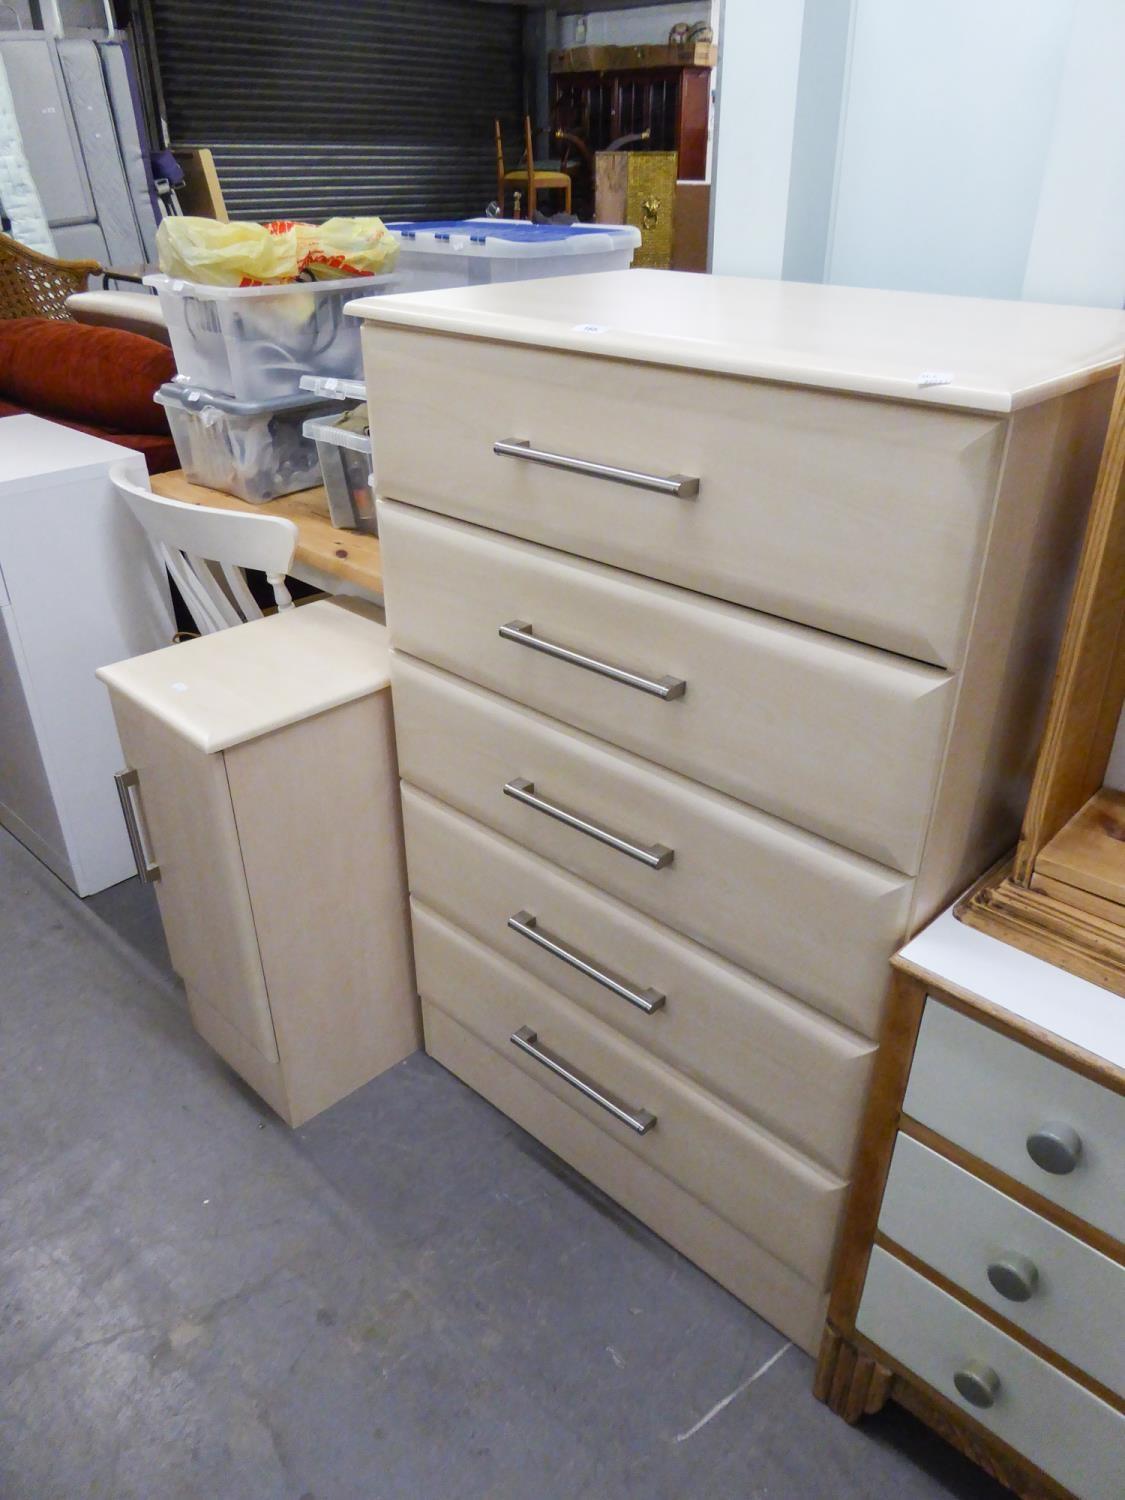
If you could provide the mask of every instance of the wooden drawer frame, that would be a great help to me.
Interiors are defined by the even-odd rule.
[[[814,1395],[851,1424],[879,1410],[890,1398],[913,1413],[1024,1500],[1074,1500],[1067,1489],[973,1418],[966,1407],[953,1402],[855,1329],[872,1247],[887,1251],[1119,1411],[1125,1412],[1125,1399],[1066,1362],[1015,1325],[885,1237],[877,1227],[893,1151],[900,1132],[912,1137],[1118,1263],[1125,1265],[1125,1246],[905,1115],[903,1102],[927,997],[932,997],[990,1029],[1119,1095],[1125,1095],[1125,1072],[975,997],[951,987],[899,956],[893,961],[895,970],[858,1151],[814,1385]]]

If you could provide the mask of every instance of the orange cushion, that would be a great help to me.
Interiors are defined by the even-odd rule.
[[[168,435],[165,412],[152,401],[156,389],[175,374],[172,350],[159,342],[128,331],[57,320],[26,318],[0,321],[0,398],[42,415],[123,433]]]

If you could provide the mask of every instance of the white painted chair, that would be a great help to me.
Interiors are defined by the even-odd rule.
[[[251,568],[265,572],[279,611],[294,607],[285,580],[294,556],[298,533],[295,523],[282,517],[208,508],[161,497],[135,481],[128,465],[118,464],[109,471],[112,483],[150,538],[173,579],[201,635],[212,633],[263,616],[247,585],[244,569]]]

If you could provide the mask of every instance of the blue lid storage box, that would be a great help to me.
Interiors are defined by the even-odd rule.
[[[629,268],[640,241],[640,231],[630,225],[577,224],[570,226],[488,218],[462,220],[403,222],[387,225],[400,239],[400,253],[395,265],[396,293]]]

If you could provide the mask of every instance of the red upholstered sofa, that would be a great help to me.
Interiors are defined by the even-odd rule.
[[[0,320],[0,417],[26,412],[102,437],[143,454],[153,475],[179,466],[163,408],[153,402],[154,391],[174,374],[173,354],[167,346],[132,332],[59,320],[26,318]]]

